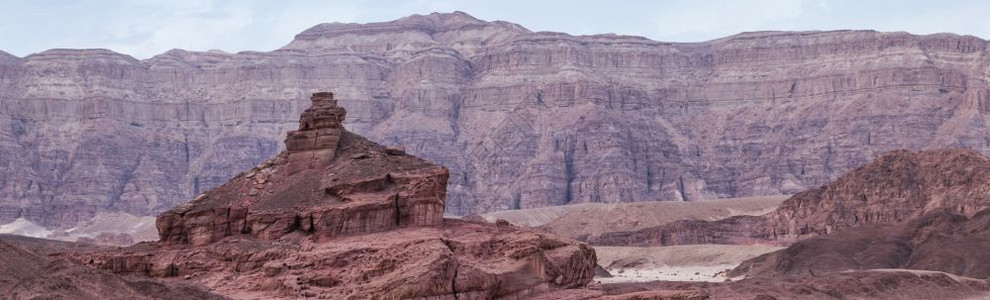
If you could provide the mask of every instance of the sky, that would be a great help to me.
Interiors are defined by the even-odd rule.
[[[698,0],[610,1],[569,0],[557,1],[535,0],[436,0],[380,1],[250,0],[5,0],[0,11],[0,50],[21,57],[53,48],[105,48],[144,59],[174,48],[198,51],[221,50],[229,52],[274,50],[290,42],[295,34],[320,23],[363,23],[388,21],[415,14],[462,11],[482,20],[501,20],[519,24],[533,31],[555,31],[578,35],[608,33],[643,36],[654,40],[672,42],[693,42],[710,40],[746,31],[868,29],[883,31],[905,31],[917,34],[949,32],[990,39],[990,23],[985,15],[990,11],[990,0],[957,1],[871,0]]]

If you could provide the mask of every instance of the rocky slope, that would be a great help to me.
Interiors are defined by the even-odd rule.
[[[957,150],[905,151],[892,151],[846,174],[829,184],[799,193],[784,201],[777,209],[763,216],[737,216],[716,221],[694,220],[681,220],[653,227],[631,231],[605,233],[596,239],[588,239],[592,243],[606,245],[668,245],[718,243],[787,242],[811,236],[825,235],[848,228],[876,225],[896,224],[914,220],[933,213],[949,213],[968,218],[990,208],[990,160],[971,150]]]
[[[720,283],[662,281],[642,283],[603,284],[599,287],[583,290],[571,290],[547,294],[536,299],[559,299],[563,300],[592,299],[627,300],[652,299],[704,300],[709,299],[754,300],[797,299],[806,300],[833,299],[882,299],[897,300],[958,299],[962,300],[977,299],[985,299],[990,293],[990,281],[957,276],[940,272],[901,270],[870,270],[832,273],[814,276],[808,275],[797,275],[778,278],[749,278],[736,281]]]
[[[109,251],[80,252],[68,254],[74,261],[117,273],[148,276],[167,280],[184,280],[201,284],[226,297],[252,299],[265,298],[400,299],[417,298],[440,299],[485,299],[515,297],[558,289],[583,287],[593,278],[596,259],[594,250],[583,244],[507,224],[495,225],[443,219],[448,171],[393,147],[382,147],[344,129],[342,123],[346,114],[330,93],[315,93],[312,106],[303,113],[296,131],[289,132],[284,152],[191,201],[161,214],[157,219],[160,241]]]
[[[190,286],[178,284],[168,284],[146,279],[117,276],[108,272],[77,265],[64,259],[52,259],[12,245],[0,240],[0,291],[3,299],[121,299],[227,299]]]
[[[190,52],[176,49],[142,61],[103,49],[55,49],[22,57],[0,56],[0,224],[22,218],[49,227],[69,227],[104,210],[143,215],[159,213],[221,183],[281,151],[281,138],[308,104],[298,99],[330,85],[351,114],[344,126],[381,144],[402,144],[410,152],[450,168],[448,213],[459,214],[576,203],[698,199],[792,193],[819,186],[888,150],[962,146],[990,154],[987,42],[974,37],[943,34],[923,36],[865,31],[747,33],[702,43],[662,43],[638,37],[610,35],[576,36],[547,32],[533,32],[512,23],[482,21],[461,13],[409,17],[390,22],[366,24],[321,24],[299,34],[286,46],[271,52]]]
[[[894,151],[858,168],[827,185],[797,194],[781,204],[779,208],[767,215],[775,237],[794,237],[812,234],[826,234],[839,229],[866,225],[889,224],[915,219],[934,212],[947,212],[970,217],[990,207],[990,160],[978,153],[968,150],[940,150],[918,152]]]
[[[879,226],[865,226],[843,230],[830,236],[807,239],[796,243],[786,249],[766,254],[744,262],[729,274],[736,276],[742,275],[751,276],[813,275],[850,270],[877,269],[910,269],[940,271],[975,278],[990,278],[990,243],[990,210],[986,210],[971,218],[955,214],[940,212],[927,215],[903,224]]]

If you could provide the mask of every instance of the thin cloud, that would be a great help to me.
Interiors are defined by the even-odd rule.
[[[978,0],[941,2],[937,5],[922,1],[783,0],[721,1],[716,0],[618,1],[595,1],[589,0],[555,1],[512,0],[494,1],[369,0],[365,1],[320,1],[312,0],[278,1],[247,0],[237,1],[203,0],[146,1],[140,0],[61,0],[47,1],[9,0],[0,11],[0,50],[22,56],[52,48],[106,48],[141,58],[147,58],[174,48],[201,51],[217,49],[229,52],[248,50],[268,51],[285,45],[298,33],[316,24],[333,22],[360,23],[388,21],[413,14],[463,11],[485,20],[501,20],[517,23],[535,31],[558,31],[573,34],[612,33],[645,36],[654,40],[683,42],[709,40],[745,31],[780,30],[874,29],[882,31],[905,31],[922,34],[948,32],[990,37],[990,27],[984,26],[982,13],[990,10],[990,3]]]

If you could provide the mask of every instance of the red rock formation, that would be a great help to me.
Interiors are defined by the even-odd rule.
[[[313,106],[302,114],[299,130],[289,132],[284,153],[234,178],[229,182],[199,196],[193,201],[161,214],[157,221],[161,241],[206,245],[229,235],[248,233],[261,239],[276,240],[287,234],[298,231],[325,238],[382,231],[399,227],[440,225],[443,217],[447,170],[411,156],[390,154],[382,147],[344,130],[342,124],[346,111],[338,106],[330,93],[313,94]]]
[[[789,241],[810,236],[823,235],[847,228],[870,225],[894,224],[912,220],[931,213],[946,212],[971,217],[978,212],[990,208],[990,161],[975,151],[958,149],[914,152],[906,151],[893,151],[844,175],[833,182],[818,188],[799,193],[784,201],[777,209],[762,217],[739,216],[717,221],[678,221],[656,227],[630,232],[616,232],[604,234],[599,239],[589,240],[592,244],[613,245],[665,245],[711,243],[736,243]]]
[[[291,174],[306,169],[324,166],[332,161],[335,156],[339,140],[343,131],[342,123],[346,115],[346,111],[338,105],[331,92],[315,93],[312,98],[312,106],[303,112],[298,131],[289,132],[285,142],[290,164],[286,172]]]
[[[170,284],[147,279],[124,277],[107,272],[77,265],[63,259],[54,259],[28,251],[10,244],[5,241],[0,241],[0,294],[0,298],[7,299],[76,299],[80,300],[117,299],[213,299],[218,300],[226,298],[183,284]]]
[[[896,151],[888,153],[844,175],[830,184],[797,194],[781,204],[779,208],[767,216],[770,220],[773,235],[779,237],[795,237],[803,235],[826,234],[839,229],[864,225],[889,224],[910,220],[934,212],[948,212],[970,217],[979,212],[990,207],[990,162],[982,155],[973,151],[960,149],[916,152]]]
[[[232,297],[308,297],[360,299],[398,299],[428,297],[441,299],[509,297],[553,289],[582,287],[592,279],[596,261],[594,251],[586,245],[523,228],[443,219],[447,170],[406,154],[377,145],[341,128],[344,112],[327,92],[313,95],[313,107],[303,113],[299,130],[289,133],[285,152],[193,200],[160,215],[157,221],[161,242],[140,244],[116,251],[72,254],[74,260],[114,272],[166,278],[184,278],[208,286],[215,292]]]
[[[864,226],[845,229],[831,235],[802,240],[782,250],[766,254],[746,261],[732,271],[731,276],[752,276],[815,275],[850,270],[877,269],[909,269],[938,271],[975,278],[990,279],[990,232],[990,210],[985,210],[972,218],[944,212],[935,212],[902,224]]]

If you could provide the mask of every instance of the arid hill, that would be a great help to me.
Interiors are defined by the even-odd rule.
[[[0,298],[7,299],[76,299],[80,300],[127,299],[213,299],[220,300],[225,298],[188,285],[163,283],[146,278],[126,277],[83,266],[58,258],[53,259],[12,245],[0,239]],[[43,240],[32,243],[44,243]]]
[[[987,41],[953,34],[917,35],[868,31],[751,32],[700,43],[664,43],[633,36],[605,35],[576,36],[550,32],[532,32],[514,23],[484,21],[460,13],[416,15],[389,22],[365,24],[319,24],[297,35],[288,45],[274,51],[233,53],[172,50],[143,61],[104,49],[54,49],[22,57],[0,54],[0,224],[22,218],[43,226],[69,228],[101,211],[119,211],[137,215],[155,215],[215,187],[283,150],[281,140],[307,106],[307,95],[331,85],[350,115],[344,126],[376,143],[405,146],[406,151],[450,168],[447,211],[457,215],[568,204],[703,199],[794,193],[820,186],[889,150],[967,147],[984,154],[990,153]]]
[[[842,230],[831,235],[803,240],[783,250],[774,252],[746,261],[732,271],[731,276],[742,276],[820,275],[826,273],[870,269],[910,269],[939,271],[968,277],[986,279],[990,277],[990,210],[985,210],[972,218],[943,212],[932,213],[902,224],[864,226]]]
[[[287,134],[286,151],[229,181],[157,217],[160,241],[115,250],[68,254],[75,261],[111,272],[201,283],[214,292],[231,298],[434,299],[483,299],[513,297],[559,289],[584,287],[593,277],[596,258],[593,250],[585,244],[506,224],[475,223],[443,218],[448,170],[405,153],[401,148],[380,146],[342,128],[345,113],[330,93],[317,93],[312,96],[313,105],[302,114],[298,129]]]
[[[794,240],[811,236],[824,235],[847,228],[872,225],[895,224],[913,220],[931,213],[940,212],[955,214],[968,218],[983,210],[990,209],[990,161],[980,154],[970,150],[955,149],[914,152],[906,151],[892,151],[846,174],[829,184],[797,194],[786,200],[775,210],[763,216],[736,216],[717,221],[691,220],[678,221],[655,227],[633,231],[605,233],[599,239],[588,242],[605,245],[666,245],[715,243],[728,244]]]

